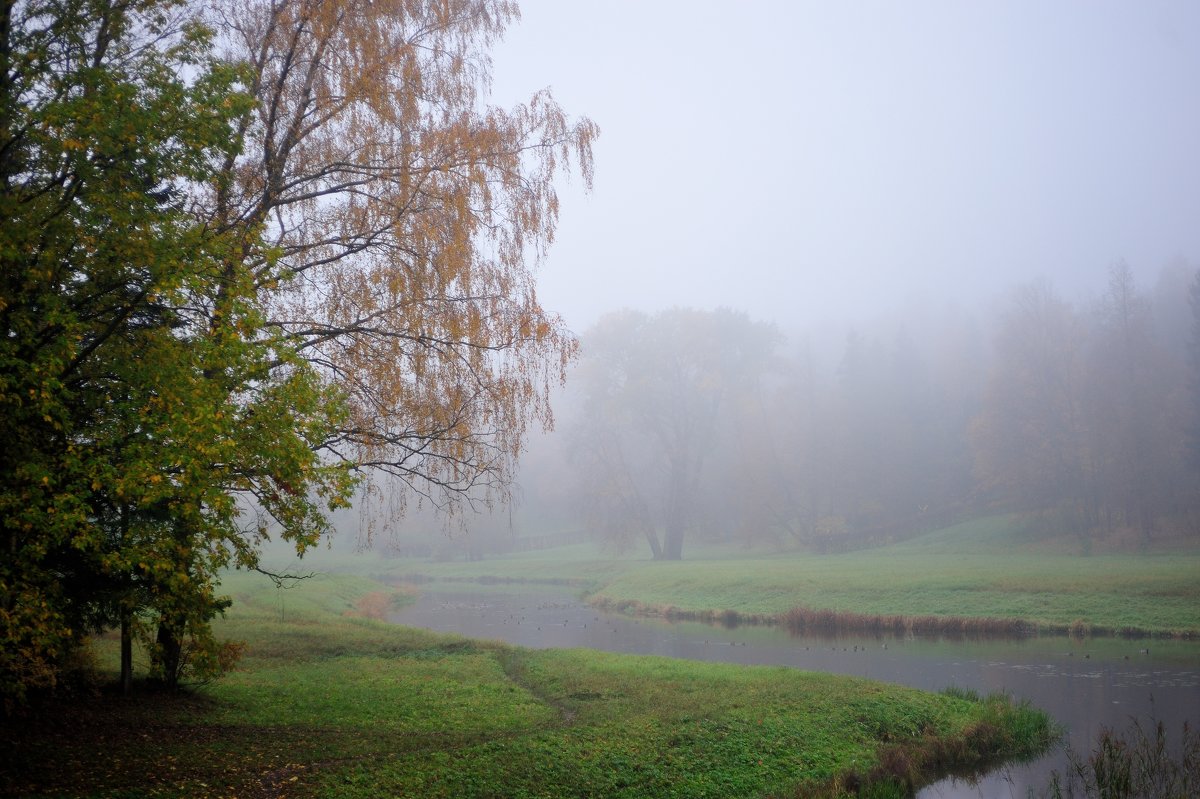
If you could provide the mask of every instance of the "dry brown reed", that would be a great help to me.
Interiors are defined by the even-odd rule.
[[[780,623],[794,634],[868,634],[966,636],[1022,636],[1031,632],[1030,626],[1021,619],[930,615],[912,616],[893,614],[869,614],[800,607],[796,607],[780,616]]]
[[[796,635],[834,636],[848,634],[891,635],[901,636],[916,635],[951,637],[1021,637],[1037,634],[1066,635],[1078,638],[1097,636],[1148,637],[1153,634],[1135,627],[1113,628],[1093,625],[1081,619],[1061,625],[1035,624],[1023,619],[942,615],[871,614],[797,606],[782,614],[753,614],[731,610],[691,610],[672,605],[653,605],[630,599],[611,599],[594,596],[590,603],[602,610],[636,616],[657,617],[672,621],[697,621],[732,628],[742,625],[779,625]],[[1193,638],[1194,632],[1182,632],[1168,637]]]

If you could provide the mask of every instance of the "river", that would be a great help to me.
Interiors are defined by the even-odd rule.
[[[1171,737],[1177,737],[1184,721],[1200,724],[1200,641],[1090,639],[1081,641],[1057,636],[999,640],[954,640],[913,637],[796,637],[777,627],[743,626],[731,629],[695,622],[671,622],[600,612],[575,597],[568,588],[535,586],[464,587],[423,584],[418,600],[393,612],[389,618],[396,623],[537,648],[585,648],[742,664],[769,664],[864,677],[936,691],[952,685],[984,694],[999,690],[1043,708],[1068,730],[1069,743],[1085,752],[1102,726],[1124,729],[1132,719],[1163,721]],[[1043,792],[1052,770],[1066,771],[1066,753],[1054,751],[1032,763],[1007,766],[975,782],[947,779],[919,791],[919,799],[1013,799]]]

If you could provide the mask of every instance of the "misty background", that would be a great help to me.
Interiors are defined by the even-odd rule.
[[[651,553],[649,530],[664,543],[676,525],[686,540],[733,540],[750,545],[842,548],[889,540],[980,513],[1024,511],[1042,527],[1078,537],[1081,552],[1097,542],[1191,535],[1197,524],[1197,329],[1189,297],[1200,255],[1200,5],[1188,2],[793,3],[615,2],[596,5],[524,0],[521,21],[494,50],[494,104],[524,101],[552,73],[557,101],[600,124],[595,191],[564,184],[560,230],[541,271],[540,298],[581,336],[582,357],[557,404],[557,431],[531,439],[511,505],[480,510],[449,527],[421,510],[374,536],[377,548],[458,556],[577,539]],[[364,518],[345,520],[349,540],[365,539]],[[721,340],[745,345],[720,363]]]
[[[1106,266],[1123,257],[1145,282],[1176,256],[1195,257],[1200,248],[1200,6],[1191,2],[748,2],[737,5],[669,0],[592,4],[522,1],[522,20],[495,49],[495,103],[523,100],[547,81],[563,107],[600,124],[595,194],[565,191],[562,224],[542,276],[542,299],[580,332],[609,310],[731,306],[791,328],[869,318],[913,301],[985,302],[1015,284],[1047,275],[1070,297],[1099,291]]]

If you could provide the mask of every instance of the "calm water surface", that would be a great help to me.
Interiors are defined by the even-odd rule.
[[[733,629],[698,623],[673,623],[600,612],[579,600],[568,589],[443,587],[433,584],[423,586],[418,600],[390,615],[396,623],[538,648],[584,648],[743,664],[770,664],[865,677],[935,691],[952,685],[984,693],[1003,691],[1043,708],[1068,729],[1070,742],[1077,750],[1087,750],[1102,725],[1122,729],[1134,718],[1162,720],[1176,737],[1184,721],[1200,724],[1200,642],[1105,639],[1075,641],[1062,637],[978,641],[893,637],[796,637],[779,628],[745,626]],[[1066,771],[1066,756],[1059,750],[1033,763],[1007,767],[976,782],[946,780],[921,790],[920,799],[976,798],[1009,799],[1042,793],[1053,770]]]

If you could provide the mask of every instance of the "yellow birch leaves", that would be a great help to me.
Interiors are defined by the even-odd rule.
[[[576,343],[559,318],[541,308],[535,292],[535,268],[552,240],[558,217],[555,177],[572,166],[590,187],[595,125],[586,119],[571,121],[546,91],[512,111],[485,105],[490,66],[487,48],[519,13],[514,3],[491,0],[285,0],[227,4],[213,19],[232,57],[249,63],[257,109],[243,126],[242,156],[226,165],[230,191],[213,199],[217,221],[258,220],[279,258],[262,258],[259,277],[270,323],[292,336],[299,350],[347,400],[351,421],[327,443],[332,456],[396,477],[438,504],[452,506],[464,495],[489,486],[503,490],[529,421],[550,422],[545,389],[572,357]]]

